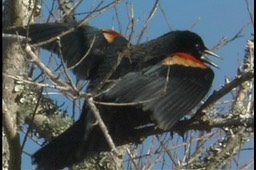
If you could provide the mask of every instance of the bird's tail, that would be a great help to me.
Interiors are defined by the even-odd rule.
[[[53,140],[34,154],[32,157],[33,161],[33,164],[37,165],[36,169],[41,170],[46,170],[61,169],[65,167],[72,166],[72,165],[81,161],[87,157],[91,156],[96,153],[101,151],[105,151],[109,148],[106,143],[103,135],[99,128],[93,124],[94,122],[94,118],[90,110],[86,108],[77,122],[76,122],[68,129],[62,134]]]

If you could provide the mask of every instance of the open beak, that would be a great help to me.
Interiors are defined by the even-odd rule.
[[[201,57],[202,60],[210,65],[212,65],[214,67],[219,68],[218,65],[213,62],[206,56],[207,54],[213,56],[217,58],[222,59],[221,57],[210,50],[206,48],[203,52],[202,59]]]

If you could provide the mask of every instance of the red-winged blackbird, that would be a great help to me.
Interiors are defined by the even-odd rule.
[[[192,110],[204,97],[210,89],[214,76],[212,69],[208,65],[217,66],[204,56],[207,54],[218,56],[206,48],[201,38],[196,34],[189,31],[173,31],[151,41],[137,45],[128,47],[119,65],[110,78],[112,83],[104,86],[99,94],[95,94],[95,101],[105,102],[97,105],[103,120],[107,127],[112,138],[117,146],[131,142],[140,142],[138,132],[149,126],[156,127],[165,130],[171,129],[174,124],[178,122],[181,118]],[[37,164],[39,169],[60,169],[69,166],[86,158],[97,152],[110,150],[100,128],[95,123],[95,119],[89,108],[84,104],[82,114],[79,120],[65,132],[38,151],[33,156],[33,163]],[[102,62],[92,67],[98,67],[94,74],[100,75],[111,67],[117,60],[118,56],[116,50],[106,50],[103,56]],[[120,106],[114,106],[104,105],[107,103],[115,103]],[[94,77],[90,79],[92,83],[100,81]],[[70,45],[65,47],[78,50],[78,46],[74,47]],[[62,51],[67,50],[62,47]],[[75,72],[79,75],[84,73],[79,73]],[[121,51],[119,47],[117,51]]]
[[[73,67],[74,72],[78,78],[86,80],[91,79],[96,79],[98,75],[97,74],[98,67],[104,60],[106,53],[110,54],[110,51],[117,53],[127,46],[128,42],[122,35],[114,31],[110,30],[100,29],[87,25],[82,26],[77,28],[66,23],[47,23],[45,24],[33,24],[26,27],[6,28],[3,32],[10,33],[17,33],[20,35],[26,36],[28,31],[28,37],[31,39],[30,44],[36,44],[41,43],[40,47],[44,48],[58,54],[61,52],[61,54],[68,67]],[[68,31],[71,31],[71,29],[75,29],[71,32],[66,34],[64,33]],[[61,48],[57,42],[60,38],[60,42]]]

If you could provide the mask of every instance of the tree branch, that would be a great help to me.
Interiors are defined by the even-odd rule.
[[[241,84],[254,78],[254,72],[252,71],[245,73],[239,77],[238,77],[229,83],[224,86],[219,90],[218,91],[214,91],[212,94],[198,110],[194,116],[193,115],[193,119],[197,119],[205,114],[203,111],[205,109],[213,104],[218,100],[223,97],[223,96],[227,94],[233,89],[241,85]]]

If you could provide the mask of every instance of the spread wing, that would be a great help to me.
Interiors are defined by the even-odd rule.
[[[211,69],[207,67],[205,68],[199,68],[185,67],[182,65],[173,65],[169,66],[158,64],[157,65],[149,67],[140,72],[135,72],[129,73],[125,76],[104,94],[103,100],[120,103],[140,102],[139,106],[144,113],[148,111],[151,117],[156,123],[158,127],[165,130],[169,129],[185,115],[191,111],[205,96],[210,88],[214,75]]]
[[[71,25],[63,23],[58,24],[54,23],[48,23],[44,24],[33,24],[29,26],[28,33],[28,37],[31,39],[30,44],[35,44],[43,42],[48,40],[48,42],[41,45],[41,47],[57,54],[61,51],[63,57],[67,64],[67,67],[71,67],[77,65],[74,69],[74,73],[81,79],[88,79],[92,71],[94,71],[98,65],[103,59],[102,52],[107,43],[107,41],[104,37],[101,30],[97,28],[85,25],[81,27],[77,28],[73,31],[65,35],[60,37],[60,42],[61,46],[60,48],[57,42],[57,39],[49,41],[49,39],[55,38],[61,34],[73,28]],[[27,36],[27,29],[23,27],[5,29],[5,33],[14,33],[18,32],[19,35]]]

